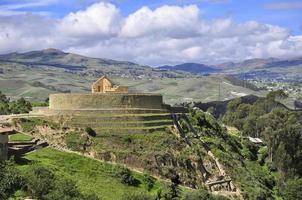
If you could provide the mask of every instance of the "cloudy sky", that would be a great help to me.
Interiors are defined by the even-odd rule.
[[[291,57],[302,56],[302,0],[293,1],[251,0],[114,0],[110,1],[78,0],[0,0],[0,53],[21,52],[50,48],[55,48],[92,57],[99,57],[131,61],[154,66],[165,64],[173,64],[185,62],[216,63],[254,58],[281,57]]]

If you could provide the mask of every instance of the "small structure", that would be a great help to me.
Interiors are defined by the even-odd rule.
[[[259,145],[263,144],[263,141],[259,138],[248,137],[248,140],[252,143]]]
[[[122,86],[116,85],[106,76],[102,76],[102,77],[92,84],[91,89],[92,89],[92,93],[128,93],[128,87],[126,86]]]
[[[14,130],[10,128],[4,128],[0,127],[0,161],[6,160],[8,157],[8,135],[14,133]]]

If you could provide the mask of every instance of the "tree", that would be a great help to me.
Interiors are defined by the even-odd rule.
[[[129,169],[124,167],[118,167],[118,168],[115,174],[116,177],[120,178],[121,183],[129,185],[137,185],[137,181],[138,182],[134,177]]]
[[[151,176],[147,174],[144,174],[144,178],[143,181],[144,179],[144,183],[146,186],[148,191],[150,191],[153,187],[155,183],[155,179]]]
[[[288,98],[288,94],[286,93],[282,90],[275,90],[277,91],[272,91],[267,94],[267,99],[271,99],[271,100],[275,101],[279,99],[280,100],[287,98]]]
[[[8,161],[7,161],[0,163],[0,198],[1,200],[8,199],[13,193],[21,188],[24,182],[22,177],[18,170],[16,169],[15,164],[13,161],[14,160],[10,160]]]
[[[92,137],[96,137],[96,133],[91,127],[87,127],[86,126],[85,131],[88,135]]]
[[[55,177],[53,173],[47,169],[43,167],[35,165],[33,165],[27,173],[26,176],[26,182],[27,190],[31,196],[32,196],[39,199],[44,199],[45,195],[47,195],[54,187],[54,185]]]
[[[210,194],[209,194],[207,190],[203,189],[202,189],[198,191],[189,192],[184,194],[183,200],[213,200],[213,199]]]
[[[180,191],[179,185],[181,182],[180,183],[180,178],[178,174],[172,174],[170,180],[171,178],[171,183],[168,189],[164,195],[163,196],[165,200],[175,200],[180,199],[181,193],[181,189]]]
[[[47,194],[45,196],[45,200],[99,200],[99,198],[95,195],[84,195],[80,193],[74,181],[67,179],[57,179],[55,182],[54,188]]]
[[[298,179],[292,179],[286,182],[284,190],[284,194],[283,195],[284,200],[296,200],[301,199],[302,195],[302,178]]]
[[[7,98],[5,94],[3,94],[0,90],[0,103],[9,103],[9,98]]]

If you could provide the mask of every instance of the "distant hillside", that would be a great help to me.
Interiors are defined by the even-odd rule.
[[[173,72],[161,72],[148,66],[145,66],[130,62],[124,61],[117,61],[109,59],[97,58],[93,58],[87,57],[80,55],[71,53],[67,53],[56,49],[46,49],[44,50],[27,52],[23,53],[12,53],[0,55],[0,69],[1,73],[4,69],[1,67],[1,63],[5,64],[14,65],[23,65],[29,68],[51,69],[55,70],[57,69],[61,69],[75,73],[79,73],[85,75],[101,75],[106,74],[119,76],[132,77],[136,78],[140,76],[145,77],[184,77],[185,75],[180,72],[175,73]]]
[[[158,67],[158,69],[163,70],[172,71],[176,70],[177,71],[182,71],[189,72],[193,74],[207,74],[220,72],[221,70],[207,65],[195,63],[183,63],[185,64],[174,65],[176,66],[171,66],[167,65]]]
[[[260,58],[244,60],[245,61],[235,63],[233,62],[222,63],[217,65],[218,68],[223,69],[230,69],[235,68],[240,69],[240,68],[245,70],[248,69],[256,69],[273,68],[277,68],[281,67],[285,68],[289,67],[298,66],[302,65],[302,57],[298,57],[296,58],[283,59],[275,58],[268,58],[260,59]]]

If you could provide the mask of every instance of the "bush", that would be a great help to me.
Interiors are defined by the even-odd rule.
[[[52,189],[45,197],[45,200],[99,200],[99,198],[95,195],[84,195],[79,192],[77,187],[74,181],[67,179],[60,179],[56,181],[53,191]]]
[[[198,191],[191,191],[187,193],[184,194],[183,200],[210,200],[212,199],[210,194],[205,190],[200,190]]]
[[[54,185],[55,177],[53,173],[45,168],[40,166],[37,166],[33,165],[27,173],[26,176],[26,183],[28,193],[33,197],[40,199],[44,199],[45,195],[47,194],[53,189]]]
[[[71,132],[67,134],[65,138],[65,141],[68,148],[74,151],[82,151],[84,150],[84,146],[86,142],[86,138],[82,137],[81,134],[82,133],[76,132]],[[87,137],[86,135],[85,137]]]
[[[9,197],[22,187],[23,183],[23,179],[19,172],[16,168],[14,162],[11,160],[7,161],[1,163],[0,161],[0,199],[8,199],[8,197]]]
[[[292,179],[286,182],[283,196],[284,200],[294,200],[301,199],[302,195],[302,178],[298,179]]]
[[[144,178],[143,179],[144,183],[146,186],[148,191],[149,191],[153,188],[155,181],[155,179],[151,176],[147,174],[144,174]]]
[[[120,178],[121,183],[129,185],[133,185],[134,186],[138,184],[138,180],[136,180],[132,174],[132,173],[128,168],[122,167],[118,167],[118,168],[115,174],[116,177]]]
[[[24,98],[21,98],[16,101],[14,101],[10,102],[10,99],[5,96],[0,90],[0,114],[3,115],[12,114],[10,113],[18,114],[23,113],[27,113],[32,110],[32,106],[30,102],[25,100]]]
[[[96,133],[91,127],[87,127],[86,126],[85,131],[88,135],[92,137],[96,137]]]

